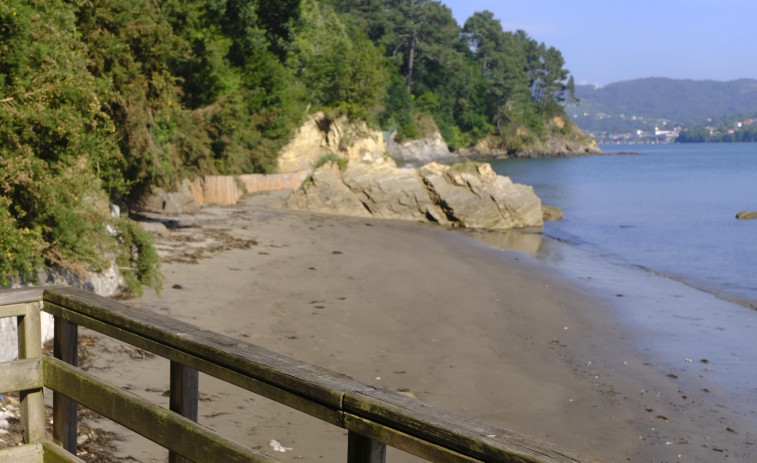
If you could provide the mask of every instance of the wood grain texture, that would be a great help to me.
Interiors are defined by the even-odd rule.
[[[45,439],[45,413],[43,393],[42,387],[20,391],[21,413],[21,420],[24,442],[29,443],[39,442]],[[40,306],[39,301],[26,303],[26,314],[18,317],[18,345],[19,359],[41,358],[42,352]]]
[[[345,412],[385,426],[428,442],[483,461],[493,461],[527,463],[547,462],[564,463],[589,462],[594,460],[550,444],[539,442],[508,430],[483,423],[445,409],[416,400],[394,392],[382,389],[345,394],[344,408]]]
[[[12,317],[17,316],[21,316],[25,315],[27,309],[27,305],[26,301],[21,303],[16,303],[5,305],[0,305],[0,318]]]
[[[352,432],[382,443],[389,446],[436,463],[480,463],[481,460],[466,456],[443,447],[428,442],[393,429],[350,414],[345,414],[345,427]]]
[[[342,426],[342,416],[341,409],[328,406],[315,401],[304,398],[297,394],[247,375],[216,364],[211,361],[199,358],[181,350],[166,345],[158,341],[152,340],[81,314],[69,311],[53,303],[46,303],[44,311],[78,324],[168,359],[188,366],[201,372],[217,378],[305,413],[337,426]]]
[[[194,461],[215,461],[233,463],[275,463],[272,458],[236,443],[182,416],[151,403],[136,395],[113,386],[79,369],[57,359],[46,357],[43,361],[43,369],[46,386],[61,392],[86,407],[124,426],[154,442]]]
[[[348,434],[348,463],[385,463],[386,457],[386,445],[383,443],[364,436],[355,432],[350,431]]]
[[[53,440],[68,452],[75,453],[77,449],[77,430],[78,426],[77,419],[77,403],[59,392],[53,391]],[[74,366],[78,365],[78,326],[57,316],[54,321],[54,357]]]
[[[44,455],[44,463],[85,463],[83,460],[68,452],[59,446],[49,441],[42,442],[42,444]]]
[[[17,463],[43,463],[43,457],[44,457],[42,444],[38,443],[0,449],[0,462]]]
[[[195,422],[198,420],[199,378],[198,371],[174,361],[170,361],[170,380],[169,409]],[[174,452],[169,452],[169,463],[192,463],[190,460]]]
[[[6,305],[11,304],[32,302],[37,301],[41,301],[43,296],[44,288],[40,287],[30,287],[32,288],[3,289],[0,293],[0,305]]]
[[[34,359],[25,359],[8,362],[0,363],[0,394],[5,394],[9,392],[15,392],[32,389],[38,389],[42,388],[43,381],[42,376],[42,362],[39,357]]]

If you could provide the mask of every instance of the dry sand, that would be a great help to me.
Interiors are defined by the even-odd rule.
[[[610,303],[561,277],[524,253],[494,250],[461,233],[421,224],[309,214],[270,207],[281,197],[277,193],[249,196],[233,207],[207,207],[196,214],[175,218],[188,227],[168,232],[157,240],[164,259],[165,288],[159,296],[149,293],[131,303],[352,376],[364,382],[417,396],[423,400],[594,456],[601,461],[671,462],[678,461],[757,461],[754,407],[744,411],[727,393],[705,384],[705,373],[682,385],[666,363],[658,365]],[[346,432],[201,374],[200,423],[284,461],[346,461]],[[89,366],[89,370],[160,404],[167,404],[168,362],[103,339]],[[116,458],[143,462],[164,461],[165,453],[117,428]],[[403,462],[418,460],[390,449],[388,461]],[[268,444],[274,438],[293,451],[274,453]],[[538,247],[538,238],[526,236],[524,241]],[[703,369],[696,358],[690,366]]]

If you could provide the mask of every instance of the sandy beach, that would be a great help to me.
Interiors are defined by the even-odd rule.
[[[393,390],[593,456],[603,462],[757,461],[757,407],[716,382],[717,358],[680,355],[679,363],[655,359],[640,325],[628,320],[610,297],[573,281],[523,252],[497,250],[461,232],[423,224],[303,213],[277,208],[281,193],[248,196],[232,207],[209,206],[194,214],[174,217],[184,228],[164,232],[156,238],[164,263],[165,286],[160,295],[151,292],[128,302],[355,377],[361,381]],[[283,461],[346,461],[346,432],[241,390],[200,375],[200,423]],[[99,338],[87,365],[88,370],[155,402],[167,405],[168,362]],[[164,461],[166,452],[102,420],[91,424],[117,432],[115,458],[141,462]],[[539,248],[539,237],[499,238]],[[390,449],[387,461],[406,462],[419,460]],[[284,453],[273,452],[268,442],[274,439],[293,449]],[[628,288],[622,303],[633,304],[633,288]],[[757,393],[749,383],[743,397]]]

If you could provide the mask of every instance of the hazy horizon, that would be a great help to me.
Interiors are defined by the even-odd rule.
[[[602,86],[621,81],[652,77],[679,79],[729,81],[745,78],[757,78],[757,60],[753,60],[753,43],[757,35],[754,31],[753,21],[757,14],[757,2],[746,0],[665,0],[616,3],[593,0],[572,4],[550,0],[535,2],[523,0],[442,0],[452,11],[455,18],[461,25],[476,11],[491,10],[507,31],[523,29],[532,37],[560,50],[577,84],[590,84]]]

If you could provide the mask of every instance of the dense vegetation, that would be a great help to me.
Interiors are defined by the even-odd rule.
[[[576,94],[580,102],[570,106],[569,113],[577,124],[584,130],[594,132],[622,133],[637,130],[651,130],[667,121],[667,126],[678,125],[708,125],[708,119],[713,120],[744,113],[753,113],[757,107],[757,80],[743,79],[728,82],[684,80],[661,78],[647,78],[614,83],[601,87],[582,85],[576,87]]]
[[[471,146],[484,137],[497,137],[504,147],[517,147],[525,137],[546,137],[549,130],[545,121],[562,112],[561,102],[572,94],[572,84],[559,51],[534,40],[523,31],[505,32],[490,12],[475,13],[461,28],[441,1],[417,0],[0,0],[0,284],[13,274],[30,281],[42,264],[85,270],[102,268],[114,259],[136,291],[142,283],[159,286],[158,258],[146,234],[125,220],[108,216],[108,202],[134,201],[155,185],[171,188],[184,178],[204,173],[268,172],[275,169],[277,153],[307,113],[317,110],[364,120],[387,129],[396,128],[400,137],[413,138],[436,124],[451,147]]]

